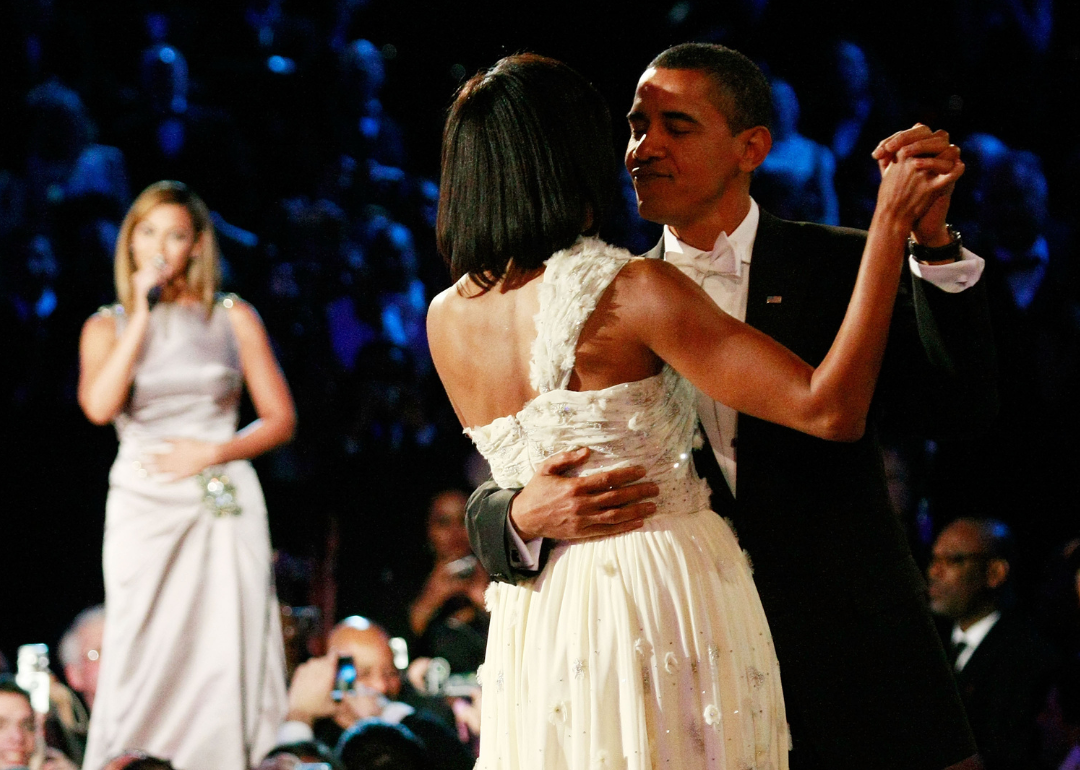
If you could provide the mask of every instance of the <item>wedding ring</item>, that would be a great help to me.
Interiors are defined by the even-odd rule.
[[[164,270],[167,266],[167,262],[163,256],[159,254],[154,257],[152,261],[153,266],[160,271],[160,270]]]

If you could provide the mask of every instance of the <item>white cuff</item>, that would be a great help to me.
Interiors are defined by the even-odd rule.
[[[281,745],[312,741],[314,738],[314,733],[311,726],[303,722],[290,720],[285,722],[278,728],[276,736],[276,745]]]
[[[911,271],[914,275],[948,293],[958,293],[969,288],[979,281],[985,265],[985,260],[966,249],[961,250],[961,259],[955,262],[939,265],[923,264],[909,255],[909,263]]]
[[[543,542],[543,538],[535,538],[527,543],[523,541],[511,522],[507,521],[510,534],[510,565],[518,569],[528,571],[535,571],[539,569],[540,559],[540,552]]]

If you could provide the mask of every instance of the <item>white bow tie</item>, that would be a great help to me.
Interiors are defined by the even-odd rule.
[[[737,256],[725,233],[721,232],[711,251],[702,251],[683,245],[689,252],[676,252],[670,251],[665,253],[665,260],[682,269],[689,268],[695,271],[701,280],[713,275],[722,275],[736,278],[741,277],[742,261]]]

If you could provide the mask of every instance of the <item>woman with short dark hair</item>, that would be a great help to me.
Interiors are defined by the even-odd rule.
[[[616,170],[605,106],[594,88],[566,65],[535,55],[510,56],[463,85],[451,109],[445,128],[438,239],[457,283],[433,300],[427,322],[433,360],[457,414],[503,488],[523,487],[545,457],[581,446],[592,449],[583,474],[642,464],[659,489],[655,513],[630,532],[555,544],[540,576],[519,585],[495,583],[487,595],[491,620],[483,672],[480,768],[786,768],[789,744],[776,655],[746,559],[727,523],[709,510],[709,490],[689,462],[696,424],[697,390],[744,413],[826,438],[855,441],[861,434],[882,354],[909,233],[916,214],[962,173],[962,164],[930,159],[900,160],[884,176],[855,294],[833,347],[816,370],[766,336],[721,312],[702,290],[669,263],[636,258],[591,236],[601,225]]]

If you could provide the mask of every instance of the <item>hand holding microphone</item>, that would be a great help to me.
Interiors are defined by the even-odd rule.
[[[147,295],[148,306],[151,310],[160,301],[162,294],[164,281],[155,284],[148,290]],[[152,264],[159,274],[163,278],[167,263],[162,254],[157,254],[152,261]]]
[[[163,289],[169,278],[167,270],[168,264],[163,255],[157,254],[132,276],[134,297],[137,304],[141,304],[140,299],[146,299],[147,309],[151,309],[161,300]]]

